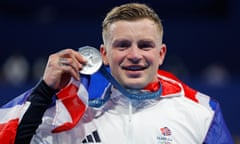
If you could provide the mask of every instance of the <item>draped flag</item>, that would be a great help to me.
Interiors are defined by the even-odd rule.
[[[2,144],[13,144],[15,139],[18,124],[22,116],[27,109],[30,104],[29,102],[24,102],[31,91],[30,89],[29,91],[28,91],[17,97],[8,103],[4,105],[0,108],[0,140]]]
[[[81,118],[87,108],[88,102],[88,91],[87,91],[89,79],[85,77],[81,77],[81,82],[71,79],[71,81],[66,87],[61,90],[56,94],[57,98],[55,105],[56,113],[55,113],[53,125],[54,129],[51,131],[54,133],[63,131],[68,130],[74,127],[78,122]],[[13,144],[14,142],[18,125],[22,117],[27,110],[31,103],[27,99],[30,94],[31,94],[31,90],[30,90],[12,100],[8,103],[0,107],[0,138],[1,144]]]
[[[71,129],[77,124],[83,115],[87,108],[88,104],[88,99],[93,99],[97,97],[100,97],[104,90],[104,89],[109,82],[98,72],[93,75],[89,76],[83,75],[81,77],[81,82],[76,80],[72,79],[67,86],[59,91],[56,95],[57,99],[54,101],[54,105],[51,105],[55,110],[53,114],[54,119],[52,125],[52,132],[55,133]],[[19,96],[12,100],[8,103],[0,107],[0,140],[2,144],[13,144],[14,142],[18,125],[22,117],[27,110],[31,103],[27,99],[31,93],[32,90],[28,90],[28,91]],[[177,78],[168,73],[163,71],[159,71],[159,74],[169,77],[175,80],[179,81]],[[189,95],[194,95],[193,98],[196,102],[195,97],[196,91],[189,90],[187,86],[183,85],[186,91],[190,91]]]
[[[52,132],[55,133],[71,129],[78,123],[88,106],[88,100],[93,98],[100,97],[104,89],[109,82],[98,72],[90,76],[82,75],[81,78],[81,82],[71,79],[70,83],[56,94],[57,98],[53,106],[55,110],[54,116],[54,120],[52,124],[53,129]],[[13,144],[15,138],[18,125],[21,120],[21,118],[27,110],[31,103],[28,101],[26,101],[32,90],[28,90],[28,91],[19,96],[12,100],[8,103],[0,107],[0,140],[2,144]],[[159,74],[166,75],[164,76],[170,77],[178,81],[176,77],[172,77],[172,75],[163,71],[159,71]]]
[[[56,114],[55,116],[53,125],[56,126],[52,131],[53,132],[59,132],[71,129],[72,128],[76,125],[81,118],[87,108],[88,102],[88,92],[86,88],[87,87],[87,83],[86,82],[84,87],[84,83],[81,83],[72,79],[72,82],[67,86],[60,91],[57,95],[58,98],[56,102]]]
[[[88,99],[93,99],[101,96],[105,88],[109,83],[103,76],[98,73],[90,76],[81,76],[81,82],[71,79],[70,83],[56,94],[57,99],[55,100],[53,105],[49,106],[45,114],[54,111],[51,115],[51,118],[53,118],[53,122],[50,125],[52,129],[53,126],[52,132],[55,133],[71,129],[77,124],[83,115],[86,110],[88,106]],[[210,143],[218,141],[224,141],[230,143],[232,143],[231,137],[227,129],[223,118],[220,109],[219,104],[215,101],[212,100],[207,96],[189,87],[173,75],[165,71],[159,70],[158,75],[162,85],[162,97],[177,93],[182,92],[184,96],[214,112],[214,118],[205,140],[205,143]],[[0,107],[0,140],[1,144],[14,144],[14,142],[18,125],[22,117],[29,107],[32,104],[27,100],[32,91],[31,89],[21,95],[12,100],[8,103]],[[168,136],[172,135],[171,131],[168,127],[164,127],[159,129],[163,135]],[[154,85],[150,86],[155,89]]]

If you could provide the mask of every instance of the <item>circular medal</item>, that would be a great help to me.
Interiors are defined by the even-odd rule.
[[[79,52],[87,61],[87,62],[83,67],[83,69],[79,72],[82,74],[90,75],[98,71],[100,68],[102,64],[102,58],[100,53],[96,48],[89,46],[83,46],[85,47],[80,47],[78,51],[79,51]]]

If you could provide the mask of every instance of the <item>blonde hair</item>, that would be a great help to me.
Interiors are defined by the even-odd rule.
[[[157,25],[162,38],[163,32],[163,27],[160,19],[156,12],[151,8],[145,4],[137,3],[127,3],[129,4],[124,4],[120,6],[115,7],[109,12],[107,14],[102,24],[102,36],[104,41],[107,36],[107,33],[109,26],[115,22],[122,20],[131,21],[133,21],[145,18],[149,19],[153,21],[157,24]]]

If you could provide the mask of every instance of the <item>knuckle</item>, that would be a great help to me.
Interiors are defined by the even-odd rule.
[[[57,55],[61,56],[68,55],[72,53],[72,49],[68,48],[66,49],[64,49],[56,53]]]
[[[72,54],[73,52],[74,51],[70,48],[68,48],[64,50],[66,53],[67,54]]]
[[[57,56],[55,54],[51,54],[49,57],[49,59],[53,59]]]

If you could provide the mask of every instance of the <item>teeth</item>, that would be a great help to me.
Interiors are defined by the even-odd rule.
[[[131,66],[127,67],[123,67],[124,69],[129,70],[135,71],[140,70],[142,70],[146,68],[147,67],[135,66]]]

